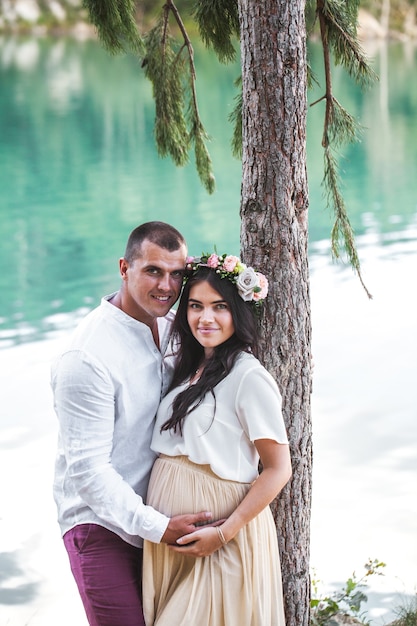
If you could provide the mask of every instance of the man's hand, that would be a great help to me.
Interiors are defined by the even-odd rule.
[[[196,531],[196,525],[203,523],[206,524],[212,519],[212,512],[201,512],[194,514],[185,514],[172,517],[164,534],[162,537],[161,542],[174,545],[178,538]]]

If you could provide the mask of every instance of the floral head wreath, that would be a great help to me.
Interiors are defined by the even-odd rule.
[[[190,277],[191,273],[196,271],[201,267],[208,267],[214,270],[222,278],[227,278],[236,285],[239,294],[244,301],[252,301],[257,305],[261,303],[266,297],[268,292],[268,282],[266,277],[261,273],[256,271],[251,267],[247,267],[238,257],[224,254],[223,255],[203,253],[200,257],[188,257],[186,263],[186,272],[185,281]]]

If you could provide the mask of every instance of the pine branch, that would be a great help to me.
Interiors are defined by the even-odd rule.
[[[336,148],[345,143],[353,143],[358,141],[363,129],[356,119],[340,104],[333,95],[327,99],[326,105],[329,109],[329,115],[326,117],[328,122],[326,130],[326,141],[323,141],[323,146],[330,144]]]
[[[319,15],[321,33],[323,22],[326,27],[328,44],[333,50],[335,63],[342,65],[355,80],[363,87],[367,86],[377,79],[376,75],[370,67],[365,55],[360,46],[356,36],[358,4],[358,0],[346,0],[342,2],[339,0],[317,0],[317,11]]]
[[[136,54],[142,54],[145,48],[143,40],[138,31],[135,18],[135,4],[134,0],[83,0],[83,5],[88,12],[90,21],[97,29],[98,35],[104,46],[111,52],[115,54],[125,52],[126,48],[131,50]]]
[[[193,47],[179,12],[173,0],[168,0],[163,7],[158,24],[151,30],[146,39],[147,53],[142,65],[146,75],[152,83],[156,109],[155,124],[155,136],[158,152],[162,157],[170,155],[176,165],[183,165],[187,163],[190,146],[194,145],[196,168],[201,181],[208,192],[213,194],[215,183],[210,156],[205,143],[209,138],[200,117],[196,89],[196,76]],[[183,44],[179,45],[169,32],[169,18],[172,13],[183,39]],[[185,115],[186,101],[188,101],[188,111]]]
[[[155,137],[158,153],[163,157],[170,155],[176,165],[182,166],[188,162],[189,139],[184,112],[184,63],[174,49],[174,42],[167,32],[166,25],[166,17],[164,13],[157,24],[148,34],[145,41],[146,45],[146,56],[142,65],[145,69],[145,75],[152,83],[155,102]]]
[[[192,96],[192,107],[195,111],[195,116],[199,122],[198,104],[195,85],[196,79],[196,74],[194,62],[194,51],[183,22],[177,8],[172,0],[167,0],[167,4],[165,5],[166,19],[166,28],[168,23],[168,17],[169,11],[172,11],[183,37],[184,43],[180,51],[181,52],[185,46],[188,52],[189,63],[190,85]]]
[[[236,52],[233,43],[233,37],[240,37],[240,30],[237,0],[194,0],[193,15],[197,22],[201,38],[207,47],[213,47],[220,61],[226,63],[234,60],[236,56]]]
[[[191,128],[189,136],[191,142],[194,143],[195,156],[197,172],[203,185],[210,194],[214,192],[215,186],[215,178],[212,171],[212,164],[210,156],[205,143],[210,138],[206,132],[200,117],[196,89],[196,74],[194,62],[194,52],[192,44],[177,8],[171,0],[167,0],[167,5],[172,12],[178,25],[184,40],[184,45],[188,51],[189,67],[189,86],[191,95],[189,109],[189,116],[191,123]]]
[[[342,242],[349,259],[350,264],[356,272],[363,287],[369,298],[373,299],[365,284],[362,277],[360,263],[356,249],[354,234],[347,212],[343,198],[340,192],[340,183],[337,163],[331,148],[326,146],[324,158],[324,174],[323,183],[326,189],[328,205],[332,204],[335,215],[335,222],[331,234],[331,247],[334,258],[340,259],[340,242]]]
[[[372,297],[365,285],[362,278],[360,264],[356,249],[353,230],[349,221],[345,204],[340,189],[340,183],[337,165],[333,150],[344,143],[357,141],[361,128],[353,116],[346,111],[333,95],[330,55],[330,43],[334,40],[333,21],[328,19],[330,8],[339,7],[340,2],[333,0],[317,0],[317,7],[323,50],[326,88],[325,95],[311,105],[325,99],[326,105],[322,143],[324,150],[324,172],[323,183],[326,193],[328,206],[332,206],[335,218],[331,236],[332,255],[336,258],[340,258],[340,243],[343,243],[351,265],[356,272],[363,287],[370,298]],[[348,37],[342,36],[343,42],[340,49],[344,48],[346,42],[354,39],[347,31]],[[354,76],[359,82],[364,73],[360,72]],[[353,4],[357,5],[357,0],[352,0]],[[348,10],[343,17],[350,15]],[[352,29],[352,21],[348,26]],[[350,11],[354,9],[351,4]],[[353,47],[349,47],[350,53]],[[350,4],[347,0],[345,4]]]
[[[212,170],[212,164],[210,156],[205,144],[205,141],[209,139],[202,125],[201,126],[195,118],[190,131],[190,140],[194,143],[195,153],[196,168],[201,181],[209,194],[213,193],[215,189],[215,179]]]
[[[240,159],[242,158],[243,151],[242,128],[242,109],[243,105],[242,82],[242,76],[239,76],[235,81],[235,86],[239,88],[239,93],[234,97],[235,105],[228,119],[233,125],[233,134],[231,144],[233,156]]]

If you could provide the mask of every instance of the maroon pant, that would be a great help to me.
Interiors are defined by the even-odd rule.
[[[111,531],[94,524],[82,524],[68,531],[63,538],[69,557],[72,571],[80,593],[90,626],[145,626],[141,598],[141,587],[142,549],[131,546]]]

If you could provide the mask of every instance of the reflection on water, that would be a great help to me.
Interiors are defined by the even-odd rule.
[[[367,558],[378,558],[387,563],[383,577],[372,581],[373,592],[366,607],[372,608],[371,617],[382,620],[371,623],[384,624],[395,617],[394,608],[409,602],[417,587],[417,389],[415,383],[417,372],[417,326],[415,316],[417,292],[414,287],[417,264],[415,237],[382,246],[370,237],[360,241],[367,282],[374,296],[372,302],[360,295],[355,278],[349,270],[329,266],[323,256],[313,258],[312,292],[313,355],[316,363],[312,397],[314,456],[312,541],[311,562],[322,580],[342,583],[354,570],[358,575]]]
[[[27,574],[24,565],[26,557],[22,550],[17,552],[6,552],[0,553],[0,582],[3,587],[0,587],[0,605],[16,605],[27,604],[33,601],[39,591],[39,584],[25,581]],[[14,586],[10,590],[9,583],[10,579],[24,581]]]

